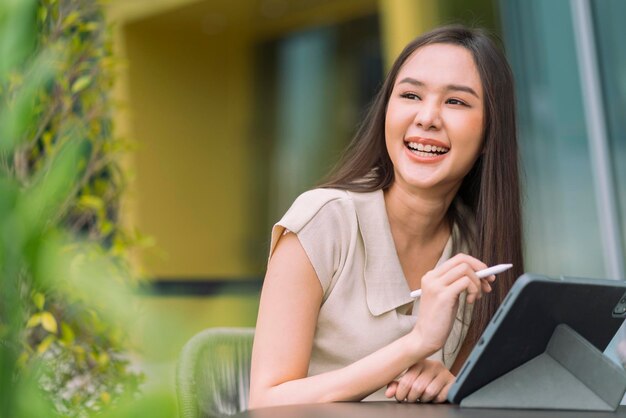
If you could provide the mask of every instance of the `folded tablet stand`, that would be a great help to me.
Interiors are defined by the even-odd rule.
[[[611,411],[617,409],[626,391],[626,371],[616,364],[569,326],[561,324],[555,330],[549,342],[545,352],[488,384],[461,400],[461,407],[486,408],[549,409],[584,410],[597,411]]]

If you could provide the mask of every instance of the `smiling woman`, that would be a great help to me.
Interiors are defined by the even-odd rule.
[[[523,272],[513,77],[504,56],[484,32],[460,26],[442,27],[419,37],[406,47],[390,70],[363,123],[334,172],[320,188],[302,194],[273,229],[269,263],[261,298],[252,360],[250,402],[251,408],[280,404],[394,398],[400,401],[443,402],[459,368],[517,277]],[[479,278],[475,271],[503,262],[514,263],[514,268],[498,277]],[[415,300],[408,293],[421,288],[421,297]]]

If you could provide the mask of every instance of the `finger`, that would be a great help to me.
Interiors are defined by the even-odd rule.
[[[479,289],[472,280],[465,276],[448,286],[446,290],[451,293],[453,297],[459,297],[459,295],[465,291],[467,291],[466,302],[470,304],[474,303],[479,293]]]
[[[466,263],[462,263],[452,269],[441,277],[438,282],[439,283],[446,286],[452,283],[462,277],[465,276],[469,277],[475,284],[478,288],[481,286],[481,279],[479,279],[472,267]]]
[[[399,401],[404,401],[408,394],[411,389],[413,383],[422,371],[423,366],[421,363],[417,363],[417,364],[409,368],[405,374],[398,380],[397,387],[395,393],[395,398]]]
[[[406,397],[407,402],[415,402],[421,399],[425,390],[436,377],[437,375],[435,368],[429,367],[423,370],[422,372],[414,381],[409,392]]]
[[[449,373],[441,373],[432,380],[424,390],[420,398],[420,402],[430,402],[438,396],[447,383],[449,378]]]
[[[489,282],[484,279],[481,279],[481,289],[483,293],[489,293],[492,291],[492,287]]]
[[[397,381],[392,381],[394,382],[389,383],[385,392],[385,396],[388,398],[391,398],[395,396],[398,383]]]
[[[433,402],[440,403],[446,402],[447,399],[447,395],[451,387],[454,382],[454,380],[445,385],[441,391],[439,393]]]
[[[478,298],[482,298],[482,286],[481,281],[469,265],[464,263],[457,266],[441,277],[437,282],[438,285],[448,286],[455,282],[460,280],[466,277],[474,283],[472,287],[468,288],[468,296],[473,295],[467,298],[467,302],[471,304]],[[458,297],[458,294],[454,295]]]
[[[407,402],[413,403],[421,400],[421,398],[427,386],[429,385],[433,378],[433,376],[420,375],[413,383],[412,387],[406,398]]]

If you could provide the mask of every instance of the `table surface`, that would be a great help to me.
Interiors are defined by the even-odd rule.
[[[242,412],[233,416],[239,418],[376,418],[386,417],[401,418],[414,418],[418,417],[443,418],[526,418],[548,417],[587,418],[618,417],[626,418],[626,406],[621,406],[614,412],[548,410],[481,409],[461,408],[457,405],[445,404],[414,404],[390,402],[344,402],[325,404],[295,405],[263,408]]]

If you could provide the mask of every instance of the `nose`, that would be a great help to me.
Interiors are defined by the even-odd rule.
[[[415,125],[421,128],[426,131],[431,130],[438,130],[441,126],[441,118],[439,106],[435,103],[431,102],[423,101],[417,109],[416,107],[416,112],[414,120]]]

